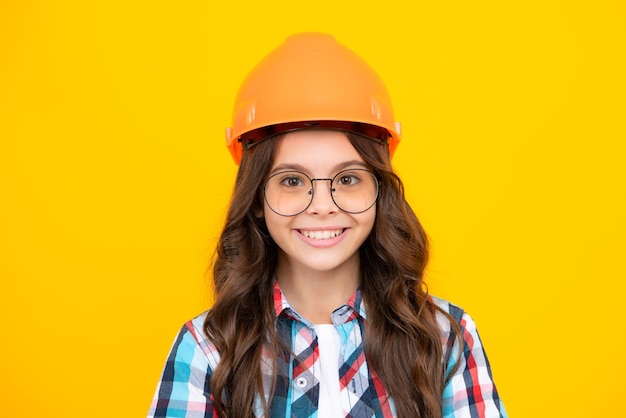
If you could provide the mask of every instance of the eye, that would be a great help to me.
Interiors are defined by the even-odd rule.
[[[343,186],[348,186],[358,184],[360,181],[360,177],[355,173],[342,173],[337,179],[337,184]]]
[[[291,175],[286,175],[280,178],[280,184],[287,187],[298,187],[303,186],[306,184],[304,180],[301,176],[290,174]]]

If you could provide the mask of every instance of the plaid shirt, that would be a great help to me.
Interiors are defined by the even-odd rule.
[[[205,313],[185,324],[174,342],[147,417],[182,417],[186,418],[217,417],[211,398],[210,376],[221,358],[215,347],[202,332]],[[458,370],[443,390],[443,418],[486,418],[507,416],[492,379],[490,367],[473,320],[459,308],[443,300],[434,298],[435,303],[457,320],[463,334],[463,352],[461,358],[456,357],[457,350],[448,320],[437,312],[448,371],[459,361]],[[276,386],[271,405],[271,417],[316,418],[320,376],[319,349],[313,325],[293,310],[276,283],[274,294],[278,338],[289,347],[297,358],[278,358]],[[332,314],[332,319],[341,337],[343,358],[339,373],[342,406],[346,417],[364,418],[368,417],[387,418],[396,416],[394,404],[379,378],[369,369],[363,350],[363,337],[366,314],[359,290],[351,299]],[[273,366],[262,361],[264,375],[271,377]],[[254,416],[262,416],[261,400],[257,397]]]

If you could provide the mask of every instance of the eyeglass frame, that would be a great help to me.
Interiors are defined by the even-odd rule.
[[[275,213],[280,216],[289,217],[293,217],[301,214],[307,210],[311,205],[313,201],[315,192],[314,181],[329,181],[329,192],[334,205],[342,211],[351,214],[358,214],[363,213],[372,208],[378,200],[380,189],[380,181],[376,174],[370,170],[363,168],[353,168],[349,169],[345,169],[338,172],[331,178],[311,178],[306,173],[293,169],[280,171],[269,176],[262,186],[264,200],[269,208]],[[272,178],[278,175],[292,172],[301,174],[309,180],[311,187],[307,193],[310,194],[310,199],[305,208],[295,214],[287,215],[280,213],[271,206],[267,198],[266,186]],[[375,179],[376,189],[376,194],[371,204],[366,209],[359,211],[348,211],[342,208],[335,200],[333,193],[336,190],[332,187],[334,181],[340,174],[353,171],[363,171],[369,173]]]

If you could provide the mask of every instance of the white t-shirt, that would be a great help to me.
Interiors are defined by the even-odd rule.
[[[339,371],[341,343],[341,337],[334,324],[319,324],[314,326],[318,339],[320,362],[321,371],[320,388],[320,395],[318,409],[318,416],[325,418],[344,418],[343,409],[341,403],[339,379]]]

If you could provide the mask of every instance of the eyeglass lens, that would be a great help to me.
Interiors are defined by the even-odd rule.
[[[350,169],[339,172],[332,178],[320,178],[312,179],[302,172],[296,171],[284,171],[272,175],[265,184],[264,191],[266,201],[271,210],[280,215],[287,216],[294,216],[304,211],[310,206],[315,192],[321,193],[323,189],[319,189],[321,182],[328,182],[332,198],[336,206],[343,211],[354,214],[366,211],[376,202],[378,194],[378,180],[372,172],[364,169]]]

